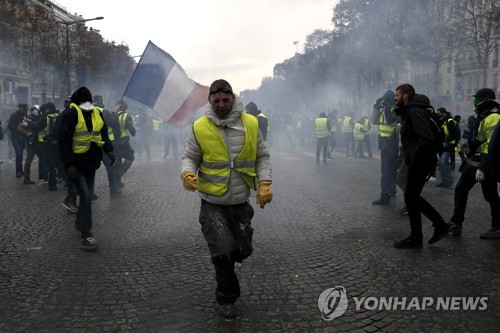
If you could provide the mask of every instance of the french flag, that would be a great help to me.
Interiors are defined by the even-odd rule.
[[[178,127],[183,127],[191,123],[197,111],[208,103],[209,87],[201,85],[190,79],[182,68],[171,55],[164,51],[153,43],[150,40],[132,76],[124,93],[124,97],[129,98],[147,106],[171,125]]]

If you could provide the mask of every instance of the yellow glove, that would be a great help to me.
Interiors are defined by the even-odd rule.
[[[198,182],[198,176],[196,176],[194,172],[190,171],[187,171],[181,174],[181,178],[183,182],[183,186],[186,190],[194,192],[194,191],[198,190],[199,187]]]
[[[273,193],[271,188],[270,186],[272,182],[268,180],[263,180],[258,182],[258,187],[256,199],[256,203],[260,205],[260,208],[264,208],[266,204],[271,202],[273,197]]]

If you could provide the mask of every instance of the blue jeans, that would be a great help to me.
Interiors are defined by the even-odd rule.
[[[108,154],[103,154],[103,163],[106,169],[107,175],[108,176],[109,188],[111,194],[116,192],[119,191],[120,179],[117,174],[115,167],[111,165],[111,161],[107,155]]]
[[[445,151],[440,154],[439,161],[439,165],[442,183],[451,185],[453,183],[453,179],[451,175],[450,168],[450,164],[449,162],[451,153],[446,151]]]
[[[90,171],[88,170],[79,170],[79,178],[75,183],[78,194],[80,198],[78,211],[76,215],[76,219],[75,223],[76,227],[80,230],[83,238],[90,237],[90,232],[92,228],[92,219],[91,200],[91,196],[93,192],[94,183],[95,175],[95,170]]]

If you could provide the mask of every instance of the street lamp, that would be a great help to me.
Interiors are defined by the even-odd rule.
[[[94,17],[96,18],[67,21],[57,21],[60,23],[64,25],[65,25],[66,39],[66,76],[65,80],[66,86],[68,89],[68,93],[71,93],[70,69],[70,60],[69,39],[69,26],[73,24],[83,23],[86,22],[96,20],[101,20],[105,18],[103,17]]]

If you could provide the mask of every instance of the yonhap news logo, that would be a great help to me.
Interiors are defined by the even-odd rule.
[[[328,321],[332,320],[335,318],[339,317],[344,314],[347,309],[348,304],[347,295],[345,288],[341,286],[337,286],[337,287],[324,290],[321,294],[318,299],[318,306],[322,314],[323,320]]]
[[[453,297],[377,297],[369,296],[371,297],[352,297],[354,304],[354,312],[363,309],[370,311],[375,310],[383,311],[423,311],[421,310],[455,311],[459,310],[466,311],[482,311],[487,309],[488,297],[463,297],[461,296]],[[345,288],[341,286],[325,289],[318,298],[318,306],[324,320],[329,321],[341,316],[345,313],[348,307],[348,296]]]

